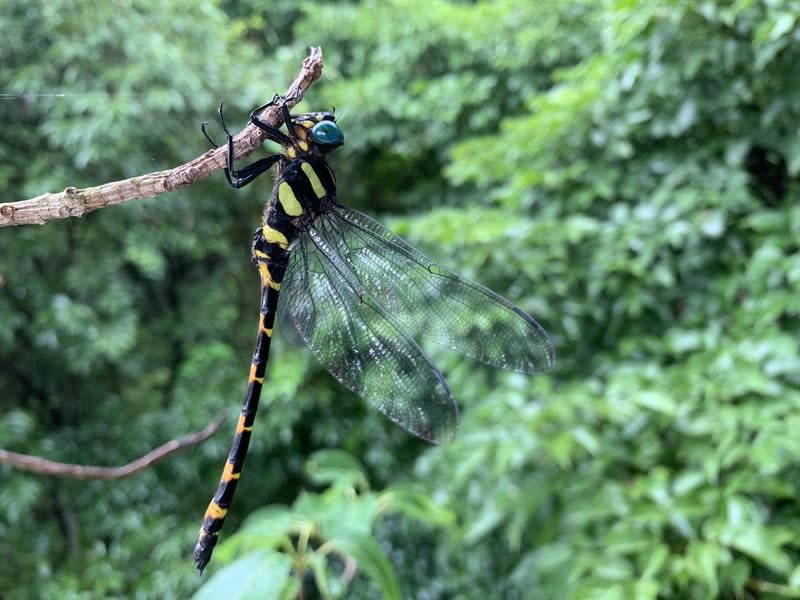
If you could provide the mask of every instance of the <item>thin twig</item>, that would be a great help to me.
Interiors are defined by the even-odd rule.
[[[51,220],[82,216],[98,209],[138,199],[148,198],[189,185],[224,167],[226,163],[226,150],[224,146],[213,149],[178,167],[83,189],[68,187],[62,192],[45,194],[29,199],[8,203],[0,203],[0,227],[16,225],[41,224]],[[286,104],[290,109],[300,101],[307,90],[321,75],[323,64],[321,48],[311,48],[310,54],[304,61],[300,73],[284,94]],[[246,157],[262,144],[266,137],[266,132],[249,123],[244,129],[234,137],[234,155],[237,160]],[[259,115],[260,119],[275,127],[281,124],[281,111],[279,106],[270,106]]]
[[[183,449],[201,443],[213,435],[220,427],[227,411],[223,411],[202,430],[168,442],[160,446],[136,460],[123,466],[113,467],[108,467],[63,463],[50,460],[35,456],[16,453],[0,449],[0,464],[7,464],[17,469],[46,475],[66,477],[75,479],[116,480],[126,478],[150,466]]]

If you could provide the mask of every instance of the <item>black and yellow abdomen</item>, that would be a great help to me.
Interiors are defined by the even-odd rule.
[[[253,258],[258,267],[261,280],[261,303],[257,337],[248,377],[247,389],[231,447],[216,493],[206,509],[198,541],[194,553],[194,559],[201,572],[209,560],[235,493],[251,438],[264,380],[277,307],[280,286],[288,259],[288,241],[272,242],[265,240],[262,227],[255,233],[253,247]]]

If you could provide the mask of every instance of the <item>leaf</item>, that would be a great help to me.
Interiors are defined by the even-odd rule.
[[[644,577],[635,583],[635,591],[634,596],[635,600],[656,600],[662,587],[661,583],[657,580],[647,579]]]
[[[722,567],[730,561],[730,551],[723,546],[713,543],[693,539],[689,544],[685,553],[686,561],[686,568],[709,589],[713,594],[719,590],[719,573]]]
[[[694,123],[696,118],[697,104],[695,100],[691,98],[686,98],[681,104],[676,119],[677,133],[682,132],[689,128]]]
[[[634,395],[631,400],[640,406],[648,408],[654,411],[662,413],[669,416],[674,416],[677,408],[675,400],[670,395],[659,390],[642,390]]]
[[[770,526],[757,522],[758,516],[757,509],[751,501],[746,500],[739,496],[734,496],[728,500],[727,519],[715,518],[706,523],[703,529],[704,536],[710,540],[737,550],[779,573],[786,575],[790,573],[794,562],[783,548],[794,540],[794,534],[789,528]]]
[[[265,551],[250,554],[226,566],[218,572],[193,596],[193,600],[217,600],[221,598],[228,600],[249,600],[256,597],[262,600],[280,600],[284,595],[291,569],[291,558],[283,554]]]
[[[246,548],[277,548],[293,534],[296,528],[295,518],[288,508],[276,505],[263,508],[250,515],[242,528],[227,540],[223,541],[218,552],[227,552],[230,545],[231,552],[241,547]]]
[[[362,466],[355,457],[345,451],[325,449],[315,452],[306,463],[306,472],[314,483],[318,485],[346,485],[365,490],[370,487]]]
[[[718,210],[709,211],[701,217],[700,227],[704,234],[711,238],[717,238],[723,235],[725,228],[725,218],[723,212]]]
[[[800,131],[796,131],[789,139],[787,153],[787,171],[791,177],[796,177],[800,172]]]
[[[341,552],[355,559],[359,568],[363,570],[378,587],[384,599],[389,600],[400,600],[400,589],[392,566],[374,538],[358,532],[339,532],[336,537],[330,540],[331,544]]]
[[[646,580],[652,579],[657,580],[659,575],[667,562],[669,558],[669,548],[664,544],[659,544],[654,547],[648,559],[642,572],[641,579]]]
[[[451,526],[456,522],[456,517],[453,511],[434,501],[421,487],[407,484],[398,484],[392,486],[379,496],[388,511],[401,513],[406,516],[420,521],[432,526],[445,527]]]
[[[332,582],[328,568],[329,564],[326,557],[317,552],[312,552],[307,555],[307,561],[313,573],[316,586],[322,598],[338,597],[342,594],[332,595]]]
[[[464,539],[467,544],[474,544],[484,538],[498,527],[505,515],[497,506],[495,500],[491,499],[483,504],[479,513],[476,514],[469,524],[464,534]]]
[[[338,488],[331,488],[321,495],[313,494],[304,494],[294,505],[293,512],[297,520],[306,522],[309,527],[320,529],[323,536],[328,537],[334,537],[341,531],[359,531],[366,535],[371,530],[380,513],[380,506],[378,497],[374,494],[370,493],[358,495],[347,493]]]

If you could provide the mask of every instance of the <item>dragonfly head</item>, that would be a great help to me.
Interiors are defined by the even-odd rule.
[[[292,117],[293,123],[295,130],[302,130],[301,135],[309,140],[318,147],[321,152],[326,153],[333,151],[344,143],[344,134],[335,121],[335,115],[331,112],[324,111],[322,112],[308,113]]]

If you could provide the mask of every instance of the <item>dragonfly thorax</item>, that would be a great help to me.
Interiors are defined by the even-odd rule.
[[[330,212],[336,205],[336,184],[334,175],[323,155],[307,154],[302,157],[290,160],[284,158],[279,165],[278,175],[264,217],[264,225],[285,232],[288,238],[293,237],[295,233],[307,229],[317,216]]]

